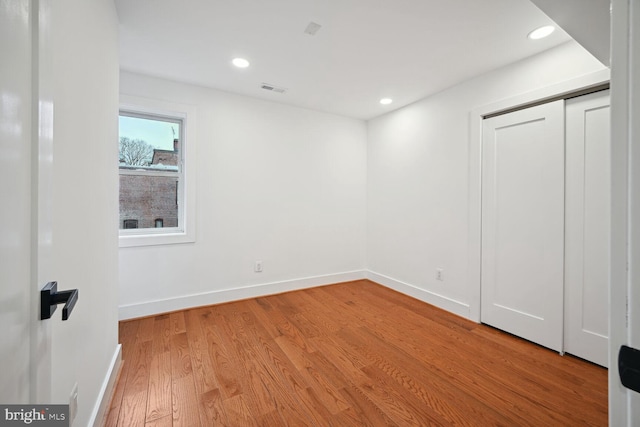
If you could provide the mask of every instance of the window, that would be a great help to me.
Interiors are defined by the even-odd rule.
[[[123,222],[123,227],[121,228],[128,229],[137,229],[138,227],[138,220],[136,219],[125,219]]]
[[[189,242],[194,241],[193,225],[193,211],[187,208],[193,205],[193,191],[185,191],[193,185],[187,185],[188,175],[184,172],[192,167],[187,161],[187,125],[193,125],[194,114],[156,107],[160,104],[147,100],[138,100],[137,105],[121,105],[119,120],[119,156],[118,163],[120,191],[119,196],[120,231],[120,246],[134,246]]]

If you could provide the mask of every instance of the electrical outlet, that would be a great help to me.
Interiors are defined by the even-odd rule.
[[[259,260],[257,261],[255,261],[254,268],[254,272],[258,273],[263,271],[263,262]]]
[[[435,276],[436,280],[443,281],[444,281],[443,273],[443,269],[441,268],[437,268],[436,270],[436,274]]]
[[[73,387],[70,395],[69,402],[69,425],[73,425],[72,424],[77,414],[78,410],[78,383],[76,382]]]

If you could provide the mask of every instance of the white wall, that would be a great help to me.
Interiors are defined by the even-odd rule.
[[[475,78],[399,110],[370,121],[366,126],[362,122],[127,72],[121,73],[121,93],[195,106],[197,110],[197,239],[196,243],[120,249],[120,317],[127,318],[361,277],[366,261],[367,277],[467,317],[478,311],[475,284],[470,280],[469,177],[470,112],[478,107],[546,87],[606,68],[576,43],[570,42],[531,58]],[[264,260],[264,273],[253,273],[253,261]],[[435,268],[444,269],[444,281],[435,280]]]
[[[68,321],[61,322],[61,306],[52,319],[52,397],[54,403],[68,403],[70,393],[75,382],[79,385],[79,411],[74,426],[87,426],[101,397],[100,392],[118,348],[117,325],[117,254],[118,176],[114,165],[117,161],[117,134],[118,84],[117,17],[112,0],[55,0],[53,4],[52,33],[53,55],[54,137],[53,228],[55,280],[59,281],[59,290],[79,288],[79,300]]]
[[[172,245],[120,248],[120,317],[127,318],[310,286],[363,277],[365,261],[366,131],[365,122],[259,100],[215,90],[124,72],[120,80],[120,93],[193,106],[197,112],[197,132],[185,144],[197,144],[196,242]],[[264,271],[256,274],[252,268],[255,260],[262,260]]]
[[[367,221],[367,266],[370,278],[467,317],[478,310],[473,280],[469,278],[468,263],[471,256],[469,225],[469,148],[471,140],[470,112],[476,108],[606,68],[576,43],[570,42],[536,56],[475,78],[411,105],[368,122]],[[435,279],[436,268],[444,269],[443,282]]]

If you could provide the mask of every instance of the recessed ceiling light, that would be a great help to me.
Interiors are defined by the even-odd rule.
[[[234,58],[232,61],[233,65],[239,68],[246,68],[250,65],[249,61],[243,58]]]
[[[554,32],[555,28],[554,26],[548,25],[549,26],[544,26],[536,29],[529,33],[527,37],[530,39],[535,40],[541,39],[546,37],[550,35],[550,34]]]
[[[379,100],[380,104],[385,105],[391,104],[394,101],[390,98],[383,98]]]

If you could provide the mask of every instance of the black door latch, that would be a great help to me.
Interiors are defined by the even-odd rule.
[[[622,384],[626,387],[639,393],[640,393],[640,350],[623,345],[620,349],[618,359],[618,368]]]
[[[67,321],[78,299],[78,289],[57,292],[57,282],[49,282],[41,289],[41,320],[48,319],[52,316],[56,309],[58,304],[64,303],[62,314],[62,320]]]

